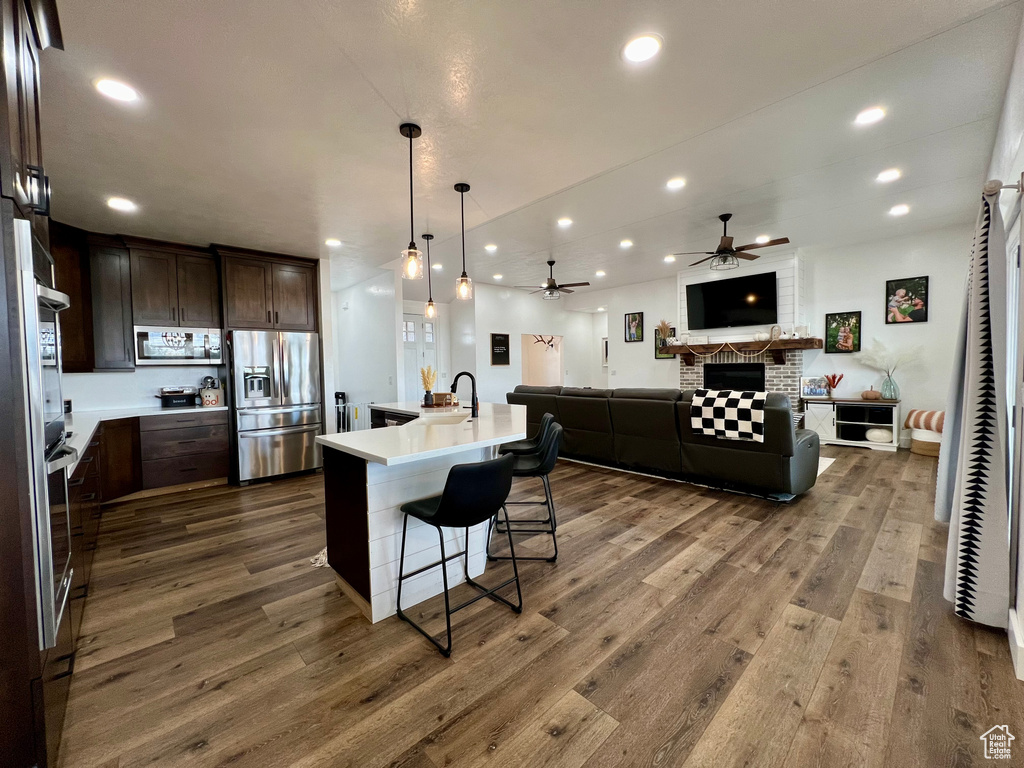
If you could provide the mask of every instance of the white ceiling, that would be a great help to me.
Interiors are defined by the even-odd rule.
[[[59,4],[66,50],[43,53],[43,139],[56,219],[90,229],[197,243],[217,242],[331,259],[332,284],[338,288],[369,276],[395,259],[408,240],[407,146],[397,125],[411,119],[425,130],[416,144],[416,234],[434,231],[433,255],[445,266],[433,295],[447,302],[459,265],[457,180],[473,185],[466,199],[468,270],[477,281],[532,285],[544,278],[549,252],[557,261],[556,278],[609,287],[672,275],[679,266],[661,261],[666,252],[710,249],[717,243],[719,212],[735,213],[730,233],[745,242],[762,233],[790,237],[795,247],[819,246],[907,234],[974,218],[1020,24],[1021,4],[984,0],[710,1],[703,0],[480,3],[469,0],[255,0],[231,4],[201,0],[81,0]],[[661,55],[644,66],[629,65],[618,55],[623,43],[638,32],[657,32],[666,41]],[[142,102],[128,106],[103,99],[91,86],[98,77],[120,78],[141,90]],[[878,103],[889,111],[885,121],[865,128],[852,125],[857,111]],[[132,216],[112,212],[103,202],[110,195],[128,196],[141,206]],[[892,165],[905,172],[894,184],[878,185],[873,177]],[[911,215],[895,220],[885,212],[898,201],[911,205]],[[679,174],[688,180],[684,190],[667,192],[664,181]],[[425,298],[426,285],[407,285],[406,298]],[[333,255],[322,243],[329,236],[345,242]],[[554,225],[561,215],[575,220],[567,231]],[[626,253],[617,244],[627,236],[636,244]],[[482,249],[489,241],[500,246],[493,256]]]

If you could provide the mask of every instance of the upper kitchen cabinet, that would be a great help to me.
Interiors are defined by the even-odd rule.
[[[2,90],[4,103],[0,107],[0,134],[7,134],[0,137],[0,193],[16,202],[20,214],[32,221],[34,234],[44,245],[48,245],[48,222],[50,203],[50,186],[43,162],[40,127],[40,75],[39,56],[42,49],[51,46],[63,48],[55,5],[52,0],[2,0],[3,48],[4,86]]]
[[[94,370],[134,370],[134,345],[131,274],[129,253],[117,239],[90,234],[87,238],[89,258],[88,262],[93,329]],[[61,336],[67,337],[68,332],[66,328]]]
[[[317,316],[317,267],[316,262],[254,251],[214,246],[221,257],[224,276],[224,300],[226,329],[270,329],[300,331],[317,331]]]
[[[91,372],[94,367],[94,344],[89,255],[87,241],[88,233],[83,230],[56,222],[50,221],[50,252],[54,261],[55,283],[59,291],[67,294],[71,300],[69,308],[61,312],[61,346],[63,371],[67,373]]]
[[[220,327],[221,319],[220,294],[216,261],[210,253],[199,249],[131,238],[123,238],[130,249],[131,265],[133,316],[135,325],[207,328]]]

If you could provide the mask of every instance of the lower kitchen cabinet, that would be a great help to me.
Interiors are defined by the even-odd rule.
[[[142,471],[140,456],[139,418],[128,418],[103,422],[100,452],[100,501],[105,502],[142,490]]]
[[[143,489],[151,489],[221,478],[228,475],[229,462],[228,411],[213,411],[174,415],[170,414],[144,417],[140,420]]]

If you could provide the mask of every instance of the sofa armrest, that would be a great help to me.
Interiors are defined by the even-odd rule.
[[[815,485],[817,476],[820,445],[819,435],[815,431],[804,429],[797,429],[795,433],[794,454],[790,460],[790,485],[789,492],[798,495],[803,493]]]

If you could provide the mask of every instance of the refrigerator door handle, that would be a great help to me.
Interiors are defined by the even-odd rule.
[[[268,407],[240,408],[236,409],[239,414],[278,414],[300,412],[305,412],[319,410],[320,404],[312,404],[310,405],[288,406],[266,408]]]
[[[281,380],[282,376],[281,367],[282,355],[280,338],[276,334],[273,343],[273,355],[274,375],[272,378],[272,397],[280,402],[283,395],[281,388]]]
[[[287,356],[285,353],[285,342],[280,342],[280,355],[282,375],[282,391],[281,396],[283,400],[291,395],[290,380],[290,371]]]
[[[238,433],[239,438],[259,438],[272,436],[293,434],[305,432],[320,431],[322,426],[318,423],[313,424],[279,429],[246,431]]]

